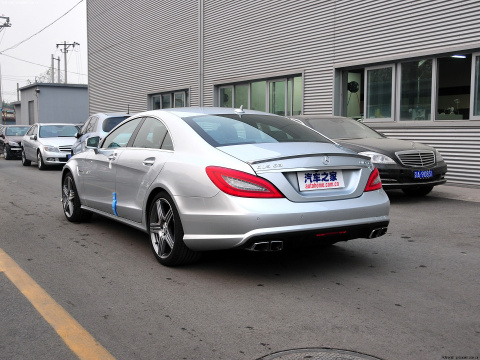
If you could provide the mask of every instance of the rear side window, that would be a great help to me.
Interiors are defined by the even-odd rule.
[[[236,115],[229,114],[227,115],[206,115],[189,117],[184,119],[198,134],[212,146],[222,146],[242,144],[263,143],[296,142],[318,142],[327,143],[331,141],[306,126],[295,121],[281,116],[248,114]]]
[[[111,117],[104,119],[102,126],[102,130],[105,132],[110,132],[110,131],[124,120],[128,118],[130,116],[122,116],[120,117]]]
[[[134,141],[132,146],[135,147],[145,148],[160,149],[163,141],[167,133],[167,129],[164,124],[160,121],[156,119],[149,117],[146,118],[139,131]]]

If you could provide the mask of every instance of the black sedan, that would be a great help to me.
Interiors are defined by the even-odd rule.
[[[296,116],[295,118],[333,140],[342,146],[361,154],[369,156],[379,171],[383,186],[385,190],[394,189],[400,189],[408,195],[423,196],[431,192],[434,186],[446,183],[445,177],[447,170],[447,165],[438,151],[432,147],[421,143],[390,138],[386,137],[360,122],[350,118],[332,116],[328,117],[316,116]]]

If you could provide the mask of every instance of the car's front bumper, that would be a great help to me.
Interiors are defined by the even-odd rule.
[[[62,165],[66,163],[71,155],[70,152],[49,152],[44,151],[42,154],[43,162],[47,165]]]
[[[174,197],[179,209],[184,231],[184,243],[193,250],[209,250],[235,248],[249,248],[253,243],[270,239],[288,242],[301,242],[303,238],[313,238],[320,242],[334,235],[339,235],[338,240],[346,240],[359,237],[369,237],[373,230],[378,228],[387,227],[389,222],[389,199],[383,190],[366,192],[360,197],[343,200],[295,203],[285,198],[277,199],[264,199],[236,198],[232,200],[230,196],[222,193],[212,198]]]
[[[445,177],[447,170],[447,165],[443,162],[439,162],[434,167],[424,168],[410,168],[396,164],[394,165],[389,165],[375,164],[379,172],[383,187],[387,190],[392,189],[402,189],[434,186],[446,183]],[[428,170],[432,170],[432,177],[420,179],[414,177],[415,171],[425,171]]]
[[[21,158],[21,153],[22,149],[21,146],[15,146],[5,145],[8,152],[9,152],[10,156],[17,158]]]

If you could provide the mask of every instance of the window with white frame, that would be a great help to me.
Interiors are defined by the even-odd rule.
[[[181,90],[183,91],[168,92],[152,95],[151,96],[151,102],[153,110],[160,109],[166,109],[174,107],[176,108],[189,106],[188,103],[188,90]]]
[[[289,116],[302,114],[303,105],[303,81],[302,76],[292,76],[290,77],[278,78],[254,81],[223,85],[218,87],[218,97],[217,102],[220,107],[233,107],[237,108],[243,105],[243,107],[254,110],[265,111],[276,114]]]
[[[403,61],[389,65],[356,68],[342,71],[342,104],[341,111],[342,115],[368,121],[440,121],[447,120],[451,121],[472,119],[480,121],[480,53],[468,54],[461,53]]]

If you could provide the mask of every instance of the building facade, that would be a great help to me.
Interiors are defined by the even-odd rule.
[[[87,0],[87,22],[89,54],[89,112],[131,111],[186,106],[207,106],[244,107],[283,115],[310,114],[333,114],[357,118],[389,136],[420,141],[435,146],[442,154],[449,166],[448,180],[459,184],[480,185],[480,40],[477,33],[480,26],[480,3],[476,0],[329,0],[222,1],[214,0],[187,0],[180,2],[147,0],[139,1]]]
[[[88,117],[88,86],[81,84],[38,83],[34,83],[20,88],[20,101],[15,102],[16,124],[21,125],[30,125],[36,123],[83,123]]]

